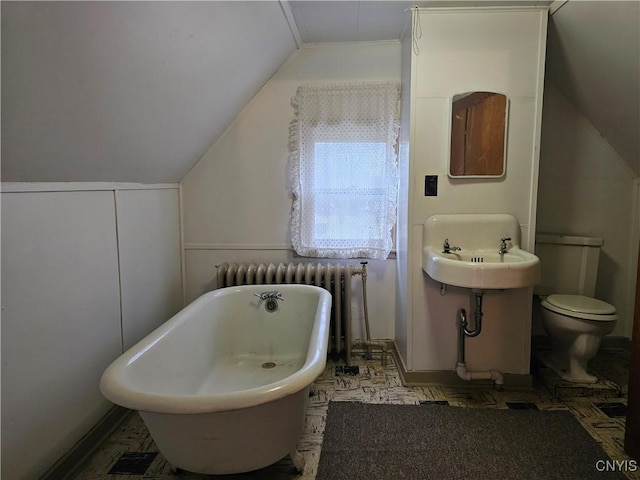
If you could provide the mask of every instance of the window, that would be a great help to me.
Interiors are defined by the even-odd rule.
[[[398,113],[399,85],[390,83],[299,87],[293,102],[296,115],[291,127],[291,180],[294,199],[291,228],[292,243],[297,253],[304,256],[339,258],[368,258],[383,259],[387,257],[393,244],[391,234],[396,218],[397,192],[397,169],[395,147],[398,131]]]

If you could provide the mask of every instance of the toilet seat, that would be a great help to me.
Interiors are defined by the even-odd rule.
[[[551,311],[564,315],[580,319],[600,321],[614,321],[618,318],[615,307],[605,302],[593,298],[580,295],[572,295],[552,294],[542,301],[541,305]]]

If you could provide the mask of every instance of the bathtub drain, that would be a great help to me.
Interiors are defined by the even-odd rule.
[[[276,312],[277,311],[279,306],[277,301],[274,299],[270,299],[265,302],[265,310],[270,313]]]
[[[263,367],[261,368],[269,369],[273,368],[277,365],[273,362],[266,362],[261,365]]]

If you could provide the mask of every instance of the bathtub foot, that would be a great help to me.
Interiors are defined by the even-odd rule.
[[[170,470],[172,475],[179,475],[182,471],[182,469],[172,464],[170,464]]]
[[[305,461],[303,455],[297,450],[295,450],[289,454],[293,463],[298,473],[303,473],[305,465]]]

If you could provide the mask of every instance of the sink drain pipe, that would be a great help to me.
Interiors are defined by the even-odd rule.
[[[459,329],[458,340],[458,357],[456,371],[458,377],[465,381],[476,380],[484,380],[489,379],[493,380],[496,389],[501,390],[504,382],[503,374],[497,370],[481,371],[469,371],[466,366],[465,359],[465,341],[466,337],[475,337],[479,335],[481,331],[483,314],[482,310],[483,292],[479,290],[474,290],[475,300],[474,327],[471,331],[467,329],[468,323],[465,309],[461,308],[458,312],[458,325]]]

